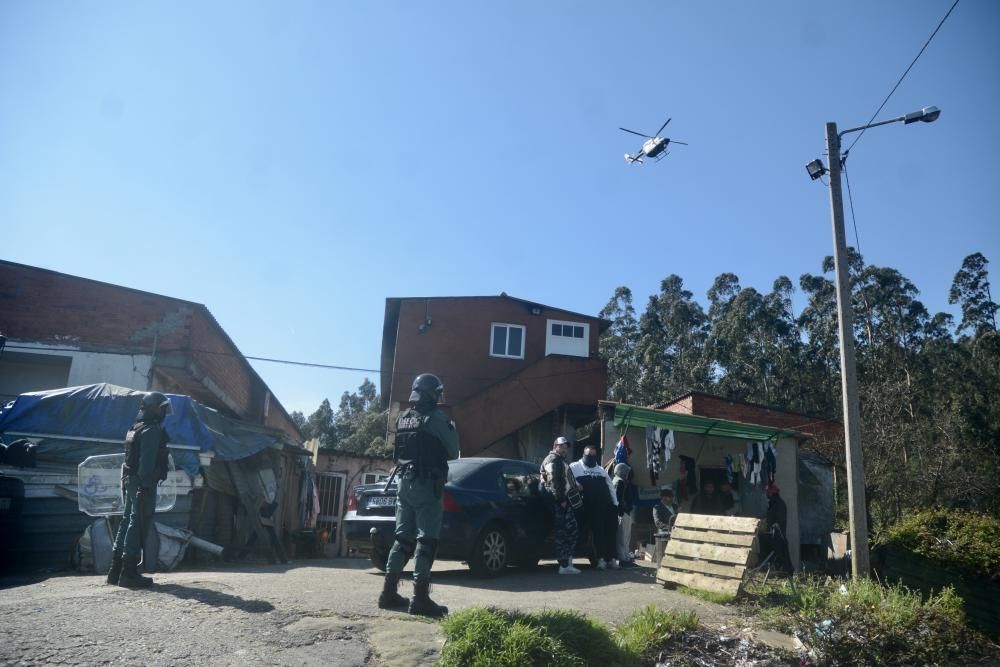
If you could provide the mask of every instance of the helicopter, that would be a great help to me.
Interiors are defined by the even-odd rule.
[[[624,128],[620,127],[620,130],[646,138],[636,155],[625,154],[624,158],[626,162],[644,164],[644,158],[654,158],[657,162],[668,154],[667,148],[670,143],[674,143],[684,145],[688,145],[687,143],[658,136],[673,118],[668,118],[661,128],[652,136],[647,135]]]

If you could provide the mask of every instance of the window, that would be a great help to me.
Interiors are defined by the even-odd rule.
[[[588,357],[590,353],[589,328],[590,324],[586,323],[567,321],[547,320],[546,341],[546,355],[555,354],[582,357]]]
[[[552,326],[552,335],[562,337],[584,339],[584,327],[580,325],[553,323]]]
[[[524,357],[524,339],[525,327],[520,325],[492,323],[490,356],[523,359]]]
[[[364,484],[370,484],[387,481],[389,475],[385,473],[365,473],[363,481]]]

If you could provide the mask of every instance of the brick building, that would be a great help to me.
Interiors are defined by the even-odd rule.
[[[445,407],[458,424],[462,456],[500,456],[523,459],[540,459],[549,448],[556,434],[574,438],[576,428],[595,420],[597,401],[606,397],[607,371],[605,362],[598,357],[598,338],[610,324],[602,319],[504,295],[473,297],[387,298],[386,302],[381,361],[381,391],[390,413],[389,443],[394,440],[395,415],[407,405],[413,379],[421,372],[435,372],[445,383]]]
[[[227,415],[282,431],[298,443],[303,439],[290,416],[204,305],[188,301],[6,261],[0,261],[0,332],[7,337],[6,347],[0,355],[0,401],[7,401],[24,392],[105,382],[141,390],[154,390],[187,395]]]

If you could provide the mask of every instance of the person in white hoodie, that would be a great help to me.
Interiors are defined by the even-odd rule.
[[[582,491],[583,499],[581,534],[588,530],[592,534],[597,558],[597,569],[618,568],[615,554],[615,548],[617,521],[617,507],[618,503],[612,482],[607,472],[599,464],[598,449],[594,446],[587,446],[581,459],[572,463],[570,469]]]

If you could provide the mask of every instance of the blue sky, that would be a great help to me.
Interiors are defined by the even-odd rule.
[[[865,124],[951,5],[951,0],[812,3],[788,2],[365,2],[97,3],[21,1],[0,3],[0,258],[205,303],[245,354],[377,369],[385,297],[507,293],[595,315],[619,284],[632,288],[640,311],[663,277],[676,272],[702,303],[715,275],[731,270],[747,285],[767,292],[776,276],[816,272],[832,248],[827,190],[806,176],[803,164],[824,153],[824,122],[837,121],[841,128]],[[897,268],[916,283],[929,310],[948,310],[947,289],[964,256],[980,250],[992,261],[994,282],[1000,282],[1000,165],[994,158],[1000,143],[1000,2],[962,0],[879,117],[888,118],[931,104],[943,109],[938,123],[884,126],[867,132],[848,160],[862,250],[868,262]],[[306,411],[359,385],[365,374],[254,364],[287,408]],[[686,142],[661,163],[629,167],[622,158],[642,141],[617,127],[653,132],[670,115],[669,136]]]

